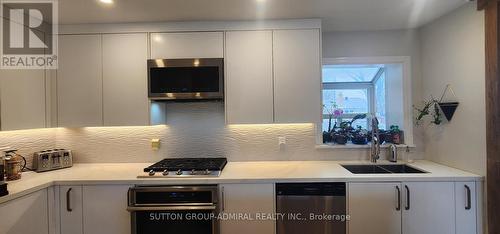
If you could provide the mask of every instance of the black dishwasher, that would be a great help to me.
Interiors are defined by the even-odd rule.
[[[345,234],[347,217],[346,214],[346,183],[280,183],[276,185],[276,205],[277,213],[282,215],[282,218],[278,219],[277,224],[277,234],[301,234],[305,233],[312,234]]]

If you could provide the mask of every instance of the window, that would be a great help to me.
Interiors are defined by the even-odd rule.
[[[341,143],[334,141],[337,136],[347,136],[349,144],[368,144],[363,140],[359,141],[358,135],[369,137],[371,129],[371,115],[375,115],[379,121],[379,129],[384,130],[383,134],[393,134],[389,129],[394,125],[404,132],[404,143],[413,145],[412,122],[411,89],[410,74],[410,62],[408,57],[378,57],[376,58],[358,58],[324,59],[322,71],[322,80],[323,88],[322,92],[323,112],[322,126],[324,143]]]
[[[385,72],[385,66],[381,64],[372,65],[368,64],[364,65],[360,64],[354,65],[323,65],[323,102],[324,106],[323,117],[323,130],[328,132],[329,120],[330,115],[333,115],[332,125],[329,129],[333,128],[334,123],[340,124],[345,121],[351,121],[356,115],[365,114],[368,116],[372,113],[376,113],[378,118],[380,115],[381,126],[385,127],[385,110],[378,110],[385,107],[385,94],[383,99],[377,99],[375,102],[374,94],[378,97],[379,93],[385,93],[385,80],[384,74]],[[358,128],[369,129],[367,118],[354,121],[352,126]]]

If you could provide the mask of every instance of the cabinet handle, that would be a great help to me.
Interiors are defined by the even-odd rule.
[[[69,188],[66,193],[66,209],[68,212],[72,212],[74,210],[71,207],[71,200],[70,202],[72,188]]]
[[[397,198],[396,210],[399,211],[401,210],[401,192],[399,186],[396,186]]]
[[[410,191],[408,186],[406,185],[405,184],[406,194],[406,203],[405,210],[410,210]]]
[[[464,185],[466,193],[466,203],[465,208],[466,210],[470,210],[471,208],[471,190],[469,186],[468,185]]]
[[[221,207],[221,211],[224,212],[225,210],[225,197],[224,186],[221,186],[221,201],[222,199],[221,204],[222,202]]]

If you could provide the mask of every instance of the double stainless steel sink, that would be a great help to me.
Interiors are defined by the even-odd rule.
[[[365,164],[361,165],[340,165],[349,171],[354,174],[412,174],[427,173],[427,172],[417,169],[406,164],[378,165],[368,165]]]

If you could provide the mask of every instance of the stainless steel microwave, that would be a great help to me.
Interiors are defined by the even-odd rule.
[[[223,71],[224,62],[222,58],[202,58],[198,59],[152,59],[148,60],[148,95],[150,99],[179,100],[223,99],[224,93],[224,69]]]

